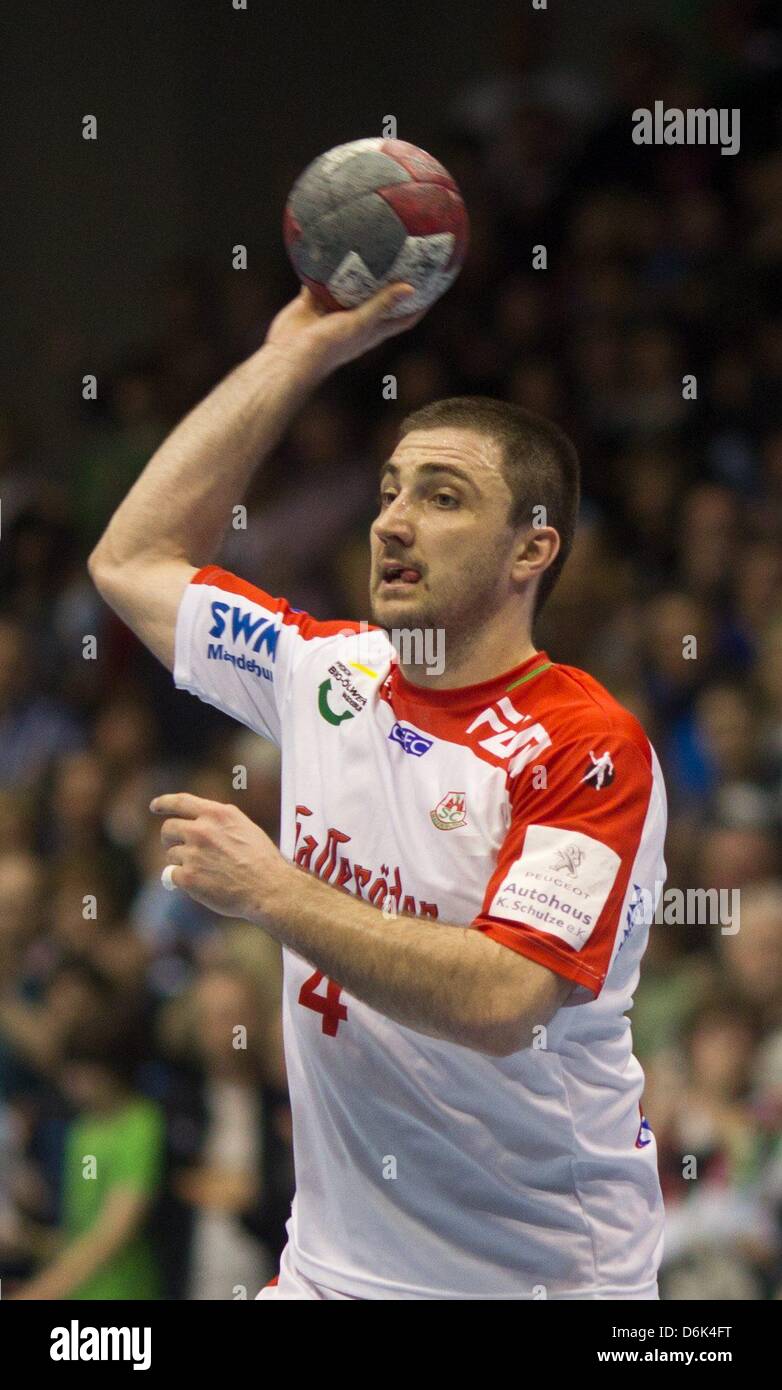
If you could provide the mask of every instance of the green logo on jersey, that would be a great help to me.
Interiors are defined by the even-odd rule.
[[[320,684],[318,692],[318,706],[319,712],[324,719],[331,724],[337,726],[346,720],[351,719],[355,716],[350,710],[346,710],[339,714],[335,714],[329,704],[329,693],[331,689],[331,681],[328,677]]]

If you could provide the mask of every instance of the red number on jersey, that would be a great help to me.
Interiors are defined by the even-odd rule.
[[[322,1032],[330,1036],[336,1036],[340,1021],[348,1019],[347,1007],[339,1002],[341,991],[341,987],[331,979],[327,979],[327,989],[324,997],[316,992],[318,986],[325,977],[321,972],[317,971],[301,985],[298,1003],[322,1015]]]

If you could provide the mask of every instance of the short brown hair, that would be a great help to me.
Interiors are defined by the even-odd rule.
[[[572,546],[580,503],[580,469],[578,455],[572,442],[555,423],[520,406],[491,397],[466,396],[448,398],[433,402],[409,414],[401,423],[401,437],[413,431],[447,426],[469,428],[491,436],[500,444],[503,454],[503,471],[512,495],[509,523],[514,527],[533,523],[533,507],[544,506],[548,523],[558,531],[561,543],[557,557],[541,576],[535,602],[535,617],[556,583]]]

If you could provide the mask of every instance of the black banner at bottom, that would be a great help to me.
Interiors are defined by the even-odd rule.
[[[510,1332],[514,1342],[501,1344],[506,1359],[511,1345],[523,1368],[549,1359],[558,1372],[674,1365],[747,1368],[778,1342],[779,1310],[777,1303],[708,1303],[525,1301],[524,1307],[484,1299],[459,1304],[458,1322],[450,1322],[456,1310],[451,1302],[419,1324],[414,1309],[359,1314],[359,1324],[333,1324],[327,1319],[306,1326],[322,1335],[375,1336],[376,1371],[387,1382],[396,1367],[406,1376],[418,1369],[427,1349],[442,1373],[443,1363],[471,1351],[485,1356],[500,1351],[494,1342],[485,1343],[486,1316],[504,1338]],[[278,1370],[280,1355],[300,1357],[303,1313],[279,1300],[208,1303],[70,1302],[48,1303],[0,1302],[0,1343],[3,1367],[33,1374],[44,1372],[52,1384],[60,1377],[99,1371],[103,1380],[140,1372],[147,1380],[177,1375],[224,1376]],[[363,1378],[372,1368],[355,1363],[350,1375]],[[276,1341],[275,1334],[293,1331],[294,1340]],[[415,1343],[399,1333],[416,1332]],[[379,1320],[368,1324],[361,1320],[368,1316]]]

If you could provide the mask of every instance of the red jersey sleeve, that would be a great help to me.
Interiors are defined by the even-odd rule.
[[[511,789],[511,821],[478,916],[471,925],[501,943],[599,995],[610,964],[624,898],[645,825],[653,786],[651,754],[625,736],[608,734],[575,739],[548,751]]]

